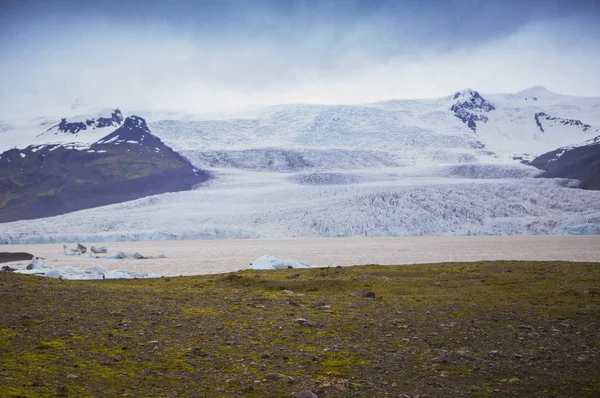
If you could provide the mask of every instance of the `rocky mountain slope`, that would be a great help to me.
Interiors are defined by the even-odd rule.
[[[184,158],[165,145],[160,139],[151,134],[143,118],[132,115],[116,130],[102,139],[88,146],[73,144],[58,144],[32,145],[22,149],[12,149],[0,154],[0,222],[46,217],[82,209],[131,200],[144,196],[188,189],[208,179],[208,174],[196,169]],[[57,127],[57,132],[77,134],[83,126],[62,121]],[[106,121],[96,120],[95,127],[104,125]]]
[[[559,148],[544,154],[534,159],[530,164],[540,169],[544,170],[543,177],[552,178],[559,177],[580,180],[581,184],[577,187],[584,189],[600,190],[600,136],[599,136],[580,145],[568,147]]]

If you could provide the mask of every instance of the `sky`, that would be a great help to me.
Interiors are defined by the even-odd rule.
[[[558,93],[600,97],[600,0],[329,0],[143,0],[0,0],[0,114],[68,108],[76,102],[92,107],[109,107],[175,109],[198,112],[230,112],[269,104],[294,103],[348,104],[391,99],[444,97],[467,87],[486,93],[509,93],[540,85]]]

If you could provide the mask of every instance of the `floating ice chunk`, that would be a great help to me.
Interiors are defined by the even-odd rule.
[[[166,258],[166,254],[162,254],[158,256],[144,256],[137,252],[130,253],[124,252],[119,252],[114,255],[105,256],[106,259],[147,259]]]
[[[49,268],[45,269],[26,269],[13,271],[16,273],[18,273],[28,275],[44,275],[52,268]]]
[[[79,250],[70,248],[65,245],[63,245],[63,250],[65,255],[69,256],[73,256],[81,254],[81,253]]]
[[[111,270],[105,274],[104,275],[104,279],[131,279],[137,277],[136,274],[124,271]]]
[[[104,274],[108,272],[108,269],[102,266],[96,265],[91,267],[89,267],[86,271],[85,269],[85,273],[92,274]]]
[[[94,253],[107,253],[107,248],[106,246],[98,247],[92,245],[91,247],[91,251]]]
[[[44,276],[47,277],[57,279],[61,279],[62,277],[61,270],[56,268],[52,269],[51,269],[47,272],[46,272]]]
[[[312,266],[298,260],[288,259],[282,260],[272,256],[265,255],[260,257],[254,261],[250,263],[250,269],[259,270],[285,269],[292,268],[312,268]]]
[[[36,257],[34,256],[31,263],[26,266],[27,270],[35,270],[46,269],[50,269],[51,267],[45,265],[44,261],[42,258]]]
[[[13,272],[24,274],[43,276],[57,279],[80,280],[118,279],[149,278],[158,278],[158,276],[153,274],[141,274],[129,271],[111,270],[110,271],[104,267],[96,265],[84,270],[80,268],[71,266],[60,268],[53,268],[45,266],[32,269],[18,270]]]

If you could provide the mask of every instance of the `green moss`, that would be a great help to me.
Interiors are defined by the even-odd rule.
[[[318,395],[345,397],[412,395],[453,396],[457,391],[466,396],[597,396],[599,389],[597,371],[600,354],[600,338],[596,332],[600,319],[600,296],[584,293],[600,286],[600,267],[596,264],[549,262],[481,262],[477,263],[387,267],[370,266],[339,269],[254,271],[192,277],[90,282],[51,280],[0,272],[0,301],[12,303],[0,315],[0,396],[189,396],[242,397],[289,396],[300,389],[325,390]],[[295,377],[295,384],[265,381],[267,373],[279,373]],[[352,293],[369,288],[377,293],[378,299],[359,298]],[[469,353],[445,363],[435,360],[452,351]],[[311,320],[313,327],[302,327],[293,320],[301,317]],[[314,355],[315,360],[297,359],[302,352]],[[294,295],[280,295],[282,288],[293,291]],[[501,381],[516,376],[522,383]],[[317,303],[329,305],[330,309],[321,308]]]

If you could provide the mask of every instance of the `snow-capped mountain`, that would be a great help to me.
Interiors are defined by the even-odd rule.
[[[0,237],[12,242],[67,240],[155,239],[313,236],[459,234],[513,234],[600,233],[600,192],[570,189],[579,183],[566,179],[550,180],[536,178],[542,171],[526,164],[539,155],[600,136],[600,99],[565,96],[536,87],[514,94],[488,94],[469,89],[441,98],[426,100],[395,100],[359,105],[280,105],[216,119],[170,111],[138,110],[120,126],[94,127],[99,117],[67,115],[65,124],[95,120],[84,130],[60,127],[63,116],[4,122],[0,143],[4,150],[26,139],[31,143],[92,150],[94,145],[127,146],[147,140],[127,135],[127,129],[146,119],[143,131],[186,157],[197,168],[210,170],[214,178],[194,191],[165,194],[42,220],[0,224]],[[67,235],[62,232],[69,225],[75,225]],[[38,235],[30,235],[34,225]]]
[[[39,144],[20,149],[11,149],[0,154],[0,222],[52,216],[77,210],[136,199],[145,196],[188,189],[208,179],[208,174],[196,169],[184,158],[175,152],[150,133],[144,119],[131,115],[114,132],[88,146],[79,144]],[[68,134],[77,134],[77,130],[60,132]],[[109,123],[96,120],[97,123]]]
[[[123,115],[120,109],[116,109],[111,112],[109,116],[100,116],[96,117],[80,116],[69,120],[62,118],[60,122],[50,127],[38,136],[43,140],[54,140],[58,142],[67,141],[72,141],[87,142],[95,140],[118,127],[123,123]]]
[[[199,158],[212,159],[223,151],[269,151],[273,149],[312,152],[316,158],[321,150],[336,150],[367,151],[366,158],[384,151],[398,164],[413,164],[475,161],[479,159],[505,161],[514,158],[530,159],[554,149],[590,139],[600,134],[600,98],[575,97],[553,93],[541,87],[536,87],[514,94],[482,94],[470,88],[442,98],[430,100],[396,100],[360,105],[325,106],[321,105],[281,105],[268,107],[246,114],[224,116],[218,119],[209,119],[201,115],[144,110],[133,113],[146,119],[151,131],[175,150],[197,152]],[[91,143],[113,131],[120,122],[98,129],[97,120],[120,120],[114,111],[102,111],[95,115],[74,115],[61,120],[65,116],[17,121],[3,121],[9,129],[1,131],[0,150],[36,144],[67,142]],[[67,133],[59,134],[61,122]],[[26,132],[35,131],[35,138]]]
[[[240,151],[261,151],[273,154],[272,148],[289,151],[290,156],[309,153],[311,160],[321,156],[321,151],[336,150],[371,151],[362,158],[379,157],[379,151],[388,152],[389,163],[400,164],[449,163],[455,162],[528,160],[555,148],[586,140],[600,133],[600,102],[600,98],[581,98],[555,94],[538,87],[515,94],[501,95],[481,94],[474,90],[468,89],[444,98],[432,100],[400,100],[349,106],[284,105],[267,108],[251,117],[220,120],[151,120],[148,125],[171,146],[197,159],[206,159],[204,165],[209,165],[217,158],[222,160],[226,156],[237,159]],[[381,163],[377,159],[366,164]]]

